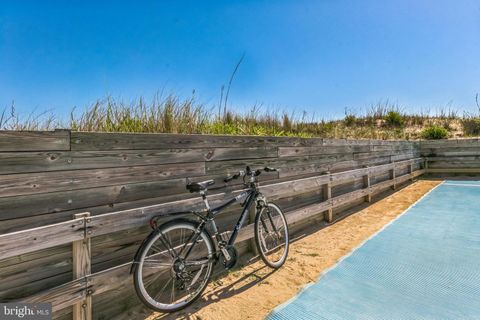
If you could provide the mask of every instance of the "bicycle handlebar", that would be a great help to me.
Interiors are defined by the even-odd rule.
[[[245,174],[244,173],[243,171],[240,171],[235,174],[230,176],[228,176],[224,178],[224,182],[229,182],[235,179],[237,179],[241,176]]]
[[[276,168],[268,167],[262,168],[264,169],[251,170],[249,166],[247,166],[245,171],[242,170],[230,176],[225,177],[224,180],[225,183],[229,182],[242,176],[248,175],[253,176],[255,177],[260,175],[262,171],[269,172],[273,172],[278,170]]]

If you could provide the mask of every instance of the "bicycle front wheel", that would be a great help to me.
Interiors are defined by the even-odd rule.
[[[286,260],[288,254],[289,242],[288,226],[284,214],[278,206],[272,203],[268,203],[268,205],[263,207],[257,214],[255,220],[255,227],[254,225],[256,245],[260,255],[265,264],[272,268],[276,269],[282,266]]]
[[[141,301],[150,308],[162,312],[173,312],[184,308],[199,297],[207,285],[212,272],[214,259],[214,248],[211,238],[205,230],[196,235],[198,223],[187,220],[174,220],[161,226],[150,235],[140,249],[140,254],[134,274],[134,283],[136,291]]]

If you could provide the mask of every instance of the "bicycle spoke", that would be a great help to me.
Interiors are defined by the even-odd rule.
[[[260,239],[265,250],[266,251],[268,250],[267,245],[265,241],[265,237],[261,236],[261,239]]]
[[[280,244],[265,252],[265,254],[268,254],[273,253],[279,249],[280,249],[285,245],[281,244]]]
[[[151,273],[150,274],[150,275],[154,274],[153,275],[145,284],[145,286],[147,286],[153,283],[162,275],[167,271],[169,271],[169,269],[166,269],[159,272]]]
[[[167,257],[170,258],[171,256],[172,255],[168,255],[166,254],[170,252],[169,251],[168,249],[164,250],[160,249],[155,243],[154,245],[153,243],[152,248],[157,252],[151,255],[150,256],[150,257],[159,254],[157,255],[162,255]]]
[[[270,211],[267,211],[267,216],[269,220],[273,230],[274,232],[278,231],[276,229],[276,226],[273,221]]]
[[[185,255],[184,258],[185,260],[193,248],[193,246],[198,242],[193,242],[191,241],[195,238],[196,234],[194,232],[185,243],[181,249],[178,255],[181,256],[181,255],[185,250],[190,243],[192,242],[192,246],[191,246],[189,250],[188,249]]]
[[[183,243],[184,229],[181,229],[180,234],[180,242],[178,243],[182,244]]]
[[[173,303],[175,300],[175,285],[176,281],[174,278],[172,285],[171,300],[170,302]]]
[[[194,285],[199,278],[205,266],[203,265],[202,265],[200,270],[197,273],[192,280],[192,281],[189,287],[187,288],[189,289]]]
[[[144,266],[145,266],[149,268],[159,268],[163,267],[170,268],[173,266],[171,264],[167,263],[160,262],[159,260],[144,260]]]
[[[154,298],[155,300],[159,298],[164,292],[163,290],[167,287],[170,282],[171,280],[172,282],[172,278],[169,278],[168,280],[162,288],[155,294]]]
[[[171,242],[165,238],[164,234],[162,233],[160,233],[160,238],[159,238],[166,247],[168,251],[172,257],[173,259],[178,258],[178,256],[176,252],[171,246]]]

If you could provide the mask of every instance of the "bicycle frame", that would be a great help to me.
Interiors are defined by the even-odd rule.
[[[255,200],[259,197],[260,193],[255,187],[250,187],[248,190],[244,191],[230,200],[212,209],[211,209],[205,194],[201,194],[207,210],[206,217],[196,212],[191,212],[200,217],[201,221],[195,233],[187,241],[181,250],[178,255],[180,256],[189,243],[195,243],[203,230],[207,227],[207,223],[210,223],[213,233],[211,237],[216,248],[217,254],[216,258],[218,258],[218,248],[225,254],[223,240],[221,239],[216,225],[214,219],[218,214],[226,208],[239,201],[244,197],[246,197],[241,214],[226,245],[233,246],[240,230],[248,214],[249,209]],[[186,260],[194,246],[191,246],[184,256]]]
[[[217,240],[218,231],[217,227],[213,219],[222,211],[226,208],[235,203],[239,201],[245,196],[245,200],[242,211],[230,237],[227,244],[229,245],[233,245],[244,222],[247,216],[251,206],[257,198],[260,193],[255,189],[250,189],[243,192],[236,197],[217,207],[213,209],[209,210],[210,214],[207,214],[207,219],[210,221],[214,234],[212,238],[214,238],[218,246],[218,238]]]

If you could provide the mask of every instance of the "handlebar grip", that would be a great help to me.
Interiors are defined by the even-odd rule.
[[[277,171],[277,169],[269,167],[265,167],[264,170],[266,172],[270,172]]]
[[[237,173],[231,176],[226,176],[228,177],[224,178],[224,182],[229,182],[233,180],[234,179],[235,179],[239,178],[241,174],[240,173],[240,172]]]

